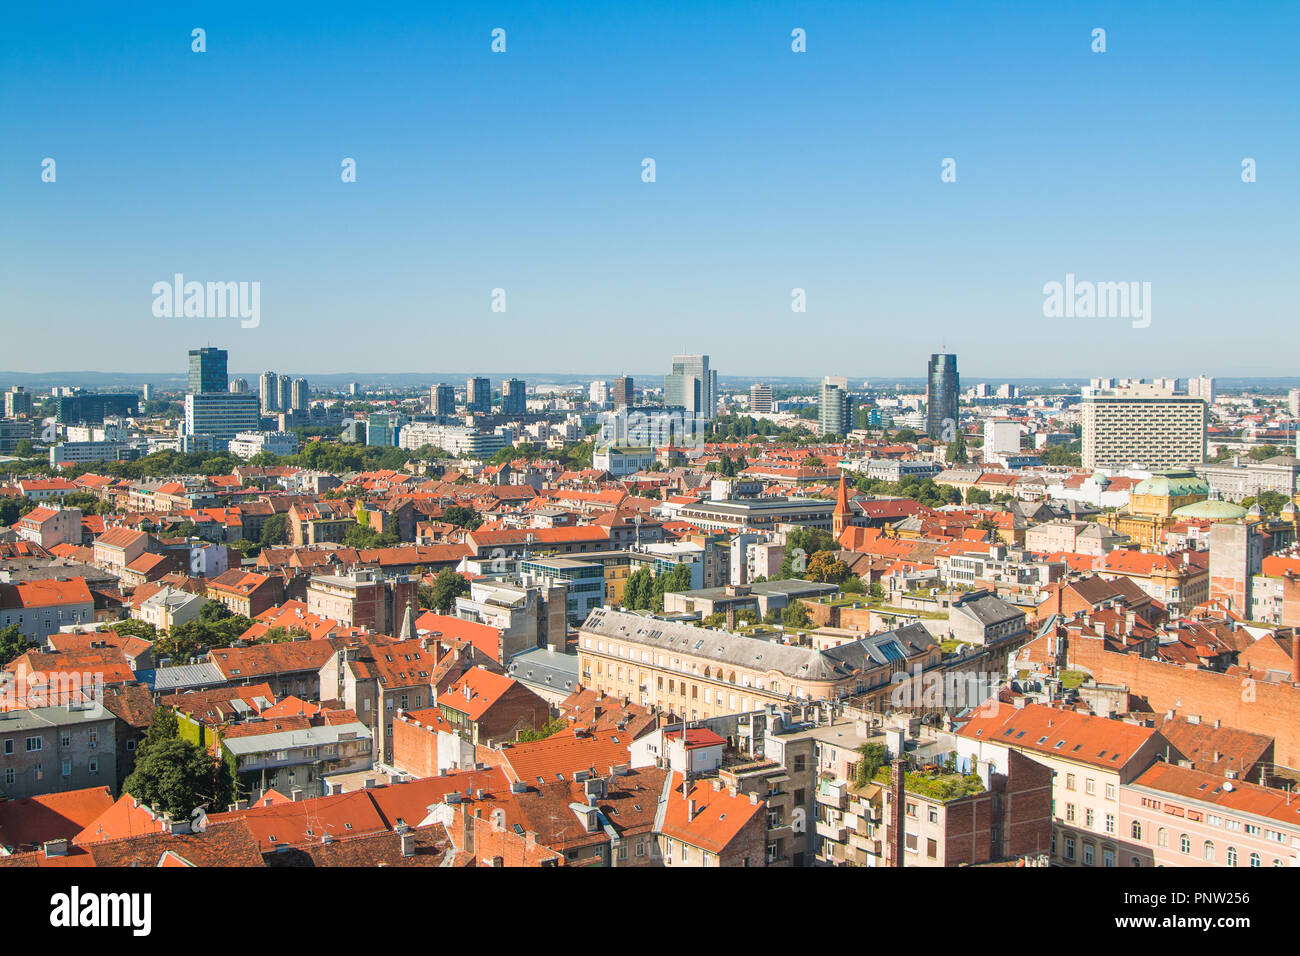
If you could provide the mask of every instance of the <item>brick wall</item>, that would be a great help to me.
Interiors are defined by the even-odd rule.
[[[1096,640],[1070,640],[1067,652],[1069,665],[1087,670],[1098,682],[1126,684],[1133,694],[1145,697],[1154,712],[1176,711],[1182,715],[1198,715],[1203,720],[1221,720],[1224,725],[1253,731],[1275,738],[1275,762],[1289,768],[1300,770],[1300,689],[1290,684],[1271,684],[1107,651]]]

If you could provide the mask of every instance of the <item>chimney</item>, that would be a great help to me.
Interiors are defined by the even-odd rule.
[[[1291,679],[1293,683],[1300,683],[1300,629],[1295,629],[1292,633],[1291,649],[1292,653]]]
[[[688,800],[688,822],[692,822],[696,814],[696,801],[693,797]]]
[[[535,850],[537,841],[537,834],[533,831],[525,831],[525,851],[528,852]]]
[[[759,802],[759,795],[756,791],[752,791],[749,793],[749,797],[751,805],[757,805]]]

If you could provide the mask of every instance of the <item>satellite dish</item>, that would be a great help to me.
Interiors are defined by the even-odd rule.
[[[1230,792],[1234,789],[1233,784],[1229,781],[1225,781],[1223,785],[1224,792]]]

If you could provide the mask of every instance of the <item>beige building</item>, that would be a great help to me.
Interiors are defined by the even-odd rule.
[[[1052,771],[1052,809],[1051,862],[1056,865],[1109,867],[1129,864],[1134,850],[1121,826],[1120,791],[1166,753],[1169,743],[1155,728],[1038,704],[1014,705],[998,704],[995,710],[981,711],[958,731],[958,757],[986,762],[999,773],[1006,773],[1005,752],[1007,748],[1032,758]]]
[[[1082,429],[1082,465],[1084,469],[1109,468],[1126,469],[1136,464],[1149,469],[1163,469],[1199,465],[1204,462],[1207,418],[1207,404],[1202,398],[1174,394],[1170,388],[1142,383],[1105,390],[1086,390],[1081,407]]]
[[[918,663],[925,667],[938,662],[939,649],[923,626],[913,625],[822,650],[748,637],[723,631],[603,609],[593,610],[579,631],[578,649],[580,680],[583,686],[697,720],[797,701],[831,699],[889,685],[893,673]]]

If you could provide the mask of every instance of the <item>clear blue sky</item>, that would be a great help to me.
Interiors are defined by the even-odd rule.
[[[963,377],[1295,373],[1300,211],[1300,3],[774,3],[722,3],[520,3],[158,4],[10,5],[0,47],[0,370],[182,371],[186,348],[212,343],[229,349],[231,369],[312,372],[484,369],[561,372],[664,372],[674,351],[708,351],[722,375],[923,375],[926,356],[943,344],[959,354]],[[150,286],[179,272],[189,279],[261,281],[262,325],[248,330],[227,319],[154,319]],[[1124,319],[1044,319],[1042,285],[1070,272],[1082,279],[1152,282],[1152,326],[1136,330]],[[357,159],[358,183],[339,182],[342,158]],[[1242,157],[1258,161],[1258,183],[1240,182]],[[807,289],[808,312],[791,313],[791,288]],[[191,53],[191,28],[207,29],[207,53]],[[507,29],[507,53],[489,51],[492,28]],[[1090,52],[1092,28],[1107,29],[1107,53]],[[792,28],[806,29],[808,53],[790,52]],[[940,183],[943,158],[956,158],[958,182]],[[57,160],[57,183],[40,182],[42,158]],[[641,182],[641,158],[657,160],[657,183]],[[489,311],[495,287],[507,291],[506,314]]]

